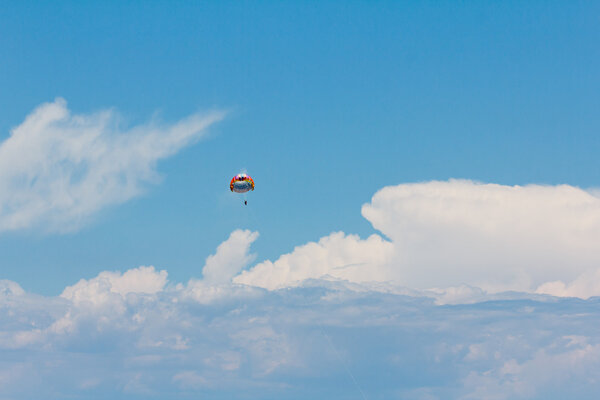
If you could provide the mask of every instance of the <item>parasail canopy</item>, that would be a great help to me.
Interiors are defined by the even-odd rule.
[[[248,174],[242,173],[234,176],[230,183],[230,191],[238,193],[245,193],[251,190],[254,191],[255,185],[253,180]]]

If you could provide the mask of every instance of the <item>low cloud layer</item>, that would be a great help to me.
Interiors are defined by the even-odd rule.
[[[123,272],[105,272],[66,288],[60,297],[43,297],[24,292],[15,282],[0,281],[0,398],[22,399],[103,398],[247,398],[280,399],[325,398],[414,399],[595,399],[600,388],[600,332],[597,321],[600,316],[597,299],[577,300],[530,294],[491,295],[470,290],[470,304],[438,305],[445,294],[404,289],[391,290],[339,281],[307,280],[294,287],[270,291],[254,287],[227,283],[212,284],[197,278],[185,284],[168,283],[166,271],[147,266]],[[227,241],[253,240],[253,233],[238,231]],[[205,265],[212,266],[218,252]]]
[[[0,144],[0,231],[23,229],[38,226],[45,230],[56,231],[75,230],[90,217],[106,206],[122,203],[142,193],[146,184],[156,182],[158,178],[155,168],[158,161],[174,154],[182,148],[199,139],[210,125],[222,119],[225,114],[218,112],[192,115],[173,124],[161,124],[154,121],[124,129],[120,128],[119,116],[112,109],[90,114],[74,114],[69,111],[65,101],[59,98],[52,102],[41,105],[28,116],[23,123],[12,130],[10,137]]]
[[[592,192],[566,185],[554,186],[507,186],[459,180],[428,182],[387,187],[377,192],[369,203],[363,206],[362,215],[385,236],[374,235],[364,240],[352,235],[336,233],[299,247],[276,260],[263,262],[235,278],[235,282],[273,289],[296,285],[304,279],[331,277],[357,283],[372,282],[394,282],[399,285],[419,289],[445,288],[466,285],[481,288],[491,293],[510,290],[545,293],[561,296],[589,297],[600,294],[600,198]]]

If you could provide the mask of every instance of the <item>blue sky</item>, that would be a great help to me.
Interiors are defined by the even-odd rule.
[[[61,95],[74,112],[86,113],[113,107],[129,122],[145,121],[158,111],[169,122],[199,110],[220,109],[231,112],[223,122],[213,127],[210,138],[157,165],[165,179],[160,186],[150,188],[147,195],[119,208],[109,208],[96,222],[74,236],[4,235],[0,245],[8,263],[4,275],[35,291],[54,294],[81,275],[91,277],[99,270],[146,263],[168,266],[171,276],[186,280],[206,255],[238,225],[259,230],[264,238],[256,244],[261,258],[273,257],[311,239],[341,229],[366,235],[372,231],[357,212],[377,189],[390,184],[456,177],[508,184],[565,183],[589,187],[599,179],[594,157],[598,150],[598,96],[597,7],[588,3],[540,2],[409,4],[326,3],[321,5],[232,3],[166,3],[41,4],[27,2],[3,6],[0,44],[2,52],[0,130],[4,136],[38,105]],[[218,202],[230,176],[243,167],[256,178],[259,189],[250,200],[256,220],[251,223]]]
[[[9,310],[4,348],[31,353],[31,360],[54,356],[76,369],[77,363],[65,355],[86,329],[100,329],[97,321],[68,320],[73,329],[59,339],[55,323],[65,314],[84,315],[86,310],[68,289],[80,282],[99,319],[116,292],[126,315],[138,315],[127,295],[152,296],[152,305],[182,297],[210,305],[208,312],[222,317],[244,301],[223,307],[201,296],[242,287],[261,288],[256,312],[267,317],[269,306],[281,300],[294,310],[294,299],[304,298],[303,282],[314,281],[335,293],[370,293],[380,312],[399,312],[380,298],[381,294],[412,297],[423,303],[425,318],[438,319],[440,304],[477,304],[453,309],[451,317],[486,308],[496,293],[517,292],[523,296],[499,300],[498,307],[510,309],[523,300],[569,308],[588,307],[600,293],[600,259],[595,248],[600,236],[599,170],[597,164],[600,96],[599,5],[589,2],[318,2],[46,2],[6,2],[0,9],[0,279],[6,280]],[[515,367],[524,374],[541,353],[530,352],[530,359],[488,358],[450,378],[449,365],[442,365],[439,376],[429,372],[419,388],[384,380],[381,392],[366,383],[369,398],[417,398],[477,398],[475,383],[488,387],[507,382],[500,372]],[[258,377],[249,371],[271,357],[246,351],[233,335],[221,353],[236,360],[233,378],[241,386],[251,377],[272,388],[273,398],[281,398],[284,385],[313,385],[335,391],[338,371],[314,382],[299,372],[318,359],[288,361]],[[169,363],[163,384],[148,389],[158,396],[181,389],[191,397],[216,370],[191,366]],[[574,329],[528,345],[540,351],[563,345],[565,358],[575,348],[591,349],[591,371],[597,371],[597,332]],[[256,180],[256,191],[248,195],[248,206],[227,190],[230,178],[244,169]],[[106,352],[107,363],[125,361],[112,357],[111,334],[121,343],[147,343],[118,329],[83,353]],[[369,341],[355,355],[341,345],[342,354],[362,366],[387,357]],[[89,386],[103,394],[138,393],[100,373]],[[136,278],[140,266],[153,266],[148,286],[101,275],[113,270]],[[30,311],[34,340],[18,341],[27,329],[9,321]],[[535,381],[520,393],[505,388],[506,398],[546,396]],[[335,334],[350,341],[362,329],[357,318]],[[188,332],[190,343],[221,334],[221,329]],[[390,323],[382,341],[394,347],[393,333],[405,328]],[[437,348],[444,339],[434,335],[425,339],[422,349]],[[517,316],[493,313],[499,324],[513,324]],[[158,332],[140,322],[137,332],[158,336]],[[483,383],[486,369],[496,373],[497,382]],[[217,271],[217,281],[202,280],[203,271]],[[203,318],[192,305],[180,314]],[[279,340],[293,325],[282,324],[277,332]],[[407,341],[420,335],[420,329],[407,329]],[[211,396],[229,396],[219,390],[220,383],[210,389]],[[39,126],[32,123],[36,117],[55,119]],[[337,280],[347,283],[343,290],[329,288]],[[52,348],[51,354],[36,353],[35,346]],[[317,303],[316,312],[327,312],[328,303]],[[585,384],[580,399],[595,389]],[[170,332],[171,337],[185,338],[185,332]],[[480,342],[451,344],[467,348]],[[303,329],[319,330],[308,321]],[[40,371],[40,383],[51,378]],[[85,391],[69,394],[94,397]],[[563,296],[582,298],[574,303]]]

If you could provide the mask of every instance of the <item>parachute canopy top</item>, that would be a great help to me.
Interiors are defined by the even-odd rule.
[[[245,193],[251,190],[254,191],[255,185],[253,180],[248,174],[242,173],[234,176],[230,183],[230,191],[238,193]]]

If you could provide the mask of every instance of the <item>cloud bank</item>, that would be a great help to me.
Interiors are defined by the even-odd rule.
[[[438,305],[434,293],[416,291],[401,293],[343,281],[307,280],[293,287],[274,290],[194,279],[186,284],[169,284],[166,271],[146,266],[123,272],[105,272],[66,288],[59,297],[43,297],[24,292],[15,282],[0,281],[0,398],[22,399],[103,398],[242,398],[287,399],[322,398],[339,399],[358,398],[381,399],[595,399],[600,388],[600,340],[598,299],[580,300],[531,294],[479,295],[472,304]],[[256,239],[252,232],[236,231],[207,261],[204,269],[213,268],[219,253],[232,244]],[[242,267],[251,256],[246,252],[236,265]]]
[[[600,199],[592,192],[569,186],[506,186],[454,180],[383,187],[361,211],[379,232],[364,239],[341,231],[297,247],[291,253],[255,264],[251,248],[259,233],[237,229],[206,259],[201,276],[182,283],[169,282],[167,271],[146,265],[123,272],[105,271],[66,287],[60,296],[44,297],[25,292],[16,282],[0,281],[0,398],[22,399],[37,398],[247,398],[280,399],[331,398],[406,399],[595,399],[600,389],[600,329],[598,323],[600,286],[600,257],[594,245],[600,240]]]
[[[362,215],[385,236],[375,235],[363,240],[354,235],[335,233],[302,246],[272,262],[264,261],[235,278],[235,282],[273,289],[296,285],[304,279],[330,277],[357,283],[374,282],[394,282],[399,285],[419,289],[437,289],[466,285],[480,288],[491,293],[510,290],[545,293],[561,296],[589,297],[600,294],[600,198],[592,192],[566,185],[554,186],[529,185],[525,186],[507,186],[460,180],[397,185],[384,188],[375,194],[370,202],[362,207]]]
[[[24,229],[38,226],[51,231],[66,231],[76,229],[91,216],[107,206],[122,203],[142,193],[146,184],[155,182],[159,179],[155,169],[157,161],[168,157],[202,137],[208,127],[225,116],[222,112],[192,115],[173,124],[150,122],[121,130],[119,124],[119,117],[112,109],[90,114],[74,114],[69,111],[64,100],[59,98],[53,102],[44,104],[33,111],[20,125],[13,129],[10,136],[0,144],[0,231]]]

